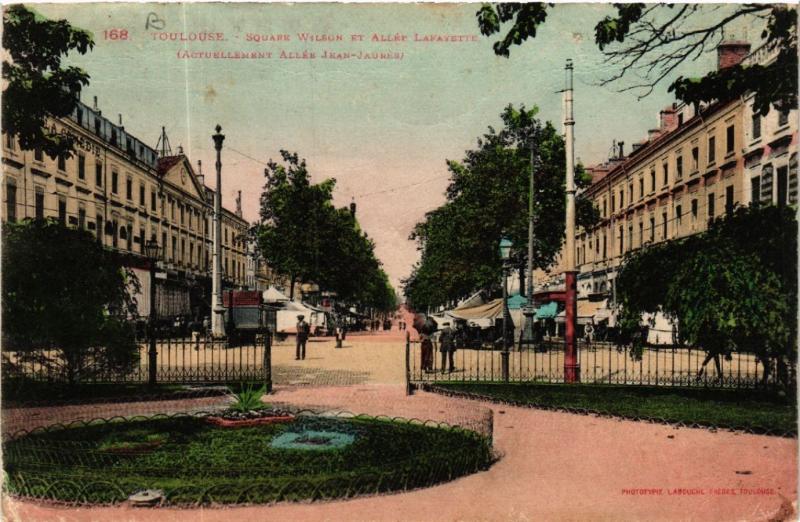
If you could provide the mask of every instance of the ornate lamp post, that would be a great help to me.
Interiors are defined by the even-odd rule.
[[[534,205],[535,183],[536,161],[535,151],[536,141],[536,129],[535,126],[531,128],[529,139],[530,155],[530,170],[529,189],[528,212],[528,238],[526,304],[523,309],[524,319],[524,326],[521,335],[520,347],[523,344],[532,344],[534,341],[534,315],[535,313],[533,300],[534,288],[533,276],[534,238]]]
[[[512,242],[506,238],[500,240],[500,255],[503,265],[502,272],[503,280],[502,284],[503,288],[503,299],[502,344],[501,360],[502,370],[502,377],[505,382],[509,382],[509,363],[508,328],[508,324],[510,320],[507,302],[508,298],[507,279],[508,273],[510,254],[512,246]]]
[[[156,338],[155,326],[156,316],[156,265],[159,258],[160,248],[156,240],[150,239],[144,245],[145,254],[149,261],[150,274],[149,293],[150,298],[148,327],[149,333],[148,368],[148,383],[153,386],[156,382],[156,369],[157,361]]]
[[[216,151],[216,185],[214,195],[213,228],[214,232],[213,236],[212,293],[212,337],[221,338],[225,336],[224,315],[225,310],[222,300],[221,240],[221,193],[222,189],[221,182],[221,150],[225,136],[221,133],[222,127],[218,124],[215,129],[217,133],[212,136]]]

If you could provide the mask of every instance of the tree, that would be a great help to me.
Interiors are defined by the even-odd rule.
[[[643,339],[637,335],[644,313],[662,312],[678,325],[679,342],[701,347],[711,354],[723,354],[735,351],[755,354],[764,364],[764,379],[766,383],[771,360],[777,362],[780,381],[788,386],[794,385],[788,369],[796,363],[797,272],[797,224],[792,209],[772,207],[750,207],[737,209],[731,217],[716,219],[705,233],[646,247],[627,255],[617,281],[617,294],[620,304],[620,324],[624,332],[623,343],[631,348],[634,356],[641,354]]]
[[[4,9],[3,46],[11,59],[3,61],[2,77],[7,83],[3,93],[2,112],[4,131],[18,138],[21,148],[30,150],[38,148],[52,158],[59,156],[70,157],[73,149],[73,138],[67,135],[57,134],[46,128],[46,119],[51,118],[63,118],[73,112],[81,89],[89,83],[89,75],[76,66],[61,67],[62,57],[74,50],[83,55],[94,46],[90,33],[73,27],[65,20],[51,21],[20,4],[8,6]]]
[[[701,79],[679,77],[668,87],[683,101],[696,104],[735,99],[748,92],[755,93],[754,107],[764,116],[772,107],[785,111],[797,107],[797,12],[792,6],[773,4],[733,4],[725,6],[706,4],[614,4],[617,14],[604,17],[595,25],[595,41],[614,73],[600,82],[605,85],[631,76],[638,79],[621,90],[636,90],[646,96],[685,61],[692,60],[713,49],[723,40],[726,30],[736,21],[764,27],[761,36],[766,46],[777,51],[777,58],[768,64],[738,65],[710,73]],[[483,5],[476,15],[482,34],[489,36],[509,27],[504,37],[493,45],[496,55],[508,57],[512,46],[521,44],[529,38],[535,38],[539,27],[545,23],[552,4],[531,4],[502,3]]]
[[[281,273],[288,274],[291,282],[290,298],[296,281],[314,281],[322,290],[335,291],[339,299],[382,309],[393,308],[394,292],[374,252],[374,244],[360,228],[354,215],[346,208],[335,208],[332,202],[332,194],[336,180],[330,179],[311,185],[306,163],[295,153],[281,151],[284,164],[270,162],[266,171],[267,181],[261,199],[261,224],[255,229],[259,249],[269,266]]]
[[[290,297],[294,297],[295,281],[312,281],[319,272],[320,263],[325,261],[321,256],[321,230],[325,203],[329,205],[336,180],[327,180],[320,184],[311,185],[305,160],[300,159],[297,154],[281,150],[281,155],[285,165],[270,161],[265,172],[266,182],[261,198],[261,225],[258,232],[258,239],[260,250],[269,266],[280,273],[290,275]]]
[[[27,221],[4,224],[2,286],[4,351],[14,350],[19,361],[35,361],[50,369],[56,375],[65,375],[69,383],[111,372],[128,372],[138,360],[138,350],[132,325],[127,319],[136,313],[135,302],[131,296],[139,284],[134,275],[123,270],[112,252],[105,250],[88,231],[69,229],[52,220]]]
[[[509,237],[517,247],[514,253],[516,265],[521,268],[525,265],[527,257],[529,179],[531,164],[531,143],[535,142],[536,176],[536,190],[534,209],[534,267],[545,269],[551,265],[560,250],[564,235],[565,205],[565,153],[563,139],[549,122],[544,124],[535,119],[537,109],[515,108],[509,104],[501,115],[504,126],[499,132],[490,127],[488,133],[478,140],[478,148],[467,151],[463,162],[448,161],[452,181],[447,189],[445,204],[427,214],[424,221],[416,225],[411,237],[418,242],[421,259],[404,283],[406,296],[414,307],[421,308],[445,304],[478,289],[495,287],[501,267],[497,245],[502,236]],[[578,221],[580,225],[590,226],[597,218],[597,212],[590,201],[578,197]],[[589,184],[590,178],[580,166],[576,171],[576,183],[580,188]]]

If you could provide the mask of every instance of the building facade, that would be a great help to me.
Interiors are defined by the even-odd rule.
[[[582,193],[599,209],[600,221],[590,229],[579,229],[576,236],[577,287],[579,298],[609,298],[614,302],[616,273],[625,254],[646,245],[702,232],[707,229],[710,220],[733,211],[737,205],[761,204],[796,205],[798,196],[797,175],[797,112],[772,110],[764,118],[753,113],[752,95],[743,98],[702,107],[697,112],[692,105],[674,104],[660,111],[658,127],[649,131],[647,139],[634,145],[631,153],[625,157],[621,144],[617,155],[606,163],[589,169],[593,178],[592,184]],[[774,55],[765,47],[751,54],[747,42],[723,42],[718,49],[719,68],[742,61],[764,63]],[[543,289],[563,286],[561,271],[556,269],[542,280]]]
[[[190,295],[198,302],[191,307],[201,306],[210,292],[212,235],[213,191],[204,185],[202,173],[195,171],[180,149],[176,155],[161,154],[126,131],[120,114],[117,124],[106,118],[98,108],[96,98],[93,108],[79,101],[70,117],[48,121],[51,133],[69,135],[74,139],[75,149],[72,157],[52,159],[40,151],[21,150],[13,135],[3,134],[3,221],[55,218],[66,226],[85,229],[93,234],[101,244],[122,254],[134,268],[143,266],[145,242],[155,239],[161,248],[162,266],[168,277],[159,283],[166,289],[159,294],[185,303],[176,309],[185,309]],[[246,288],[245,271],[247,223],[239,213],[224,209],[223,234],[225,286],[231,288]]]

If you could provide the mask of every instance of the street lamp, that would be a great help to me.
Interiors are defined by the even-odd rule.
[[[531,128],[529,137],[530,159],[529,193],[528,200],[528,241],[527,272],[526,303],[523,309],[524,319],[524,326],[521,333],[520,348],[523,343],[528,344],[533,344],[535,339],[534,330],[534,315],[535,313],[533,299],[534,291],[533,284],[534,232],[534,209],[535,177],[537,162],[536,151],[536,134],[537,128],[534,121]]]
[[[221,150],[225,137],[221,132],[222,128],[219,124],[215,127],[216,133],[212,136],[216,152],[216,184],[214,194],[213,227],[213,243],[212,290],[212,337],[221,339],[225,334],[223,315],[225,311],[222,298],[222,281],[221,220],[221,166]]]
[[[500,255],[503,265],[502,269],[503,283],[503,304],[502,339],[501,366],[502,364],[502,377],[505,382],[509,382],[509,354],[508,339],[507,335],[509,318],[508,307],[507,303],[508,297],[507,281],[508,267],[512,246],[512,242],[506,238],[502,238],[500,242]]]
[[[157,359],[155,326],[156,318],[156,265],[159,258],[160,250],[158,243],[155,239],[149,239],[144,246],[144,252],[149,261],[150,274],[149,291],[150,302],[149,307],[149,319],[148,323],[149,335],[148,366],[148,382],[151,386],[156,384],[156,371]]]

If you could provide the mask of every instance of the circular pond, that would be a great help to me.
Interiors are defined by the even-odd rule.
[[[310,499],[331,499],[425,487],[487,468],[493,460],[490,443],[484,436],[458,428],[425,426],[415,423],[361,417],[338,418],[301,415],[291,424],[276,424],[234,429],[217,428],[194,416],[94,423],[86,426],[36,431],[3,444],[8,492],[21,496],[91,503],[122,502],[140,490],[162,490],[168,504],[261,503]]]

